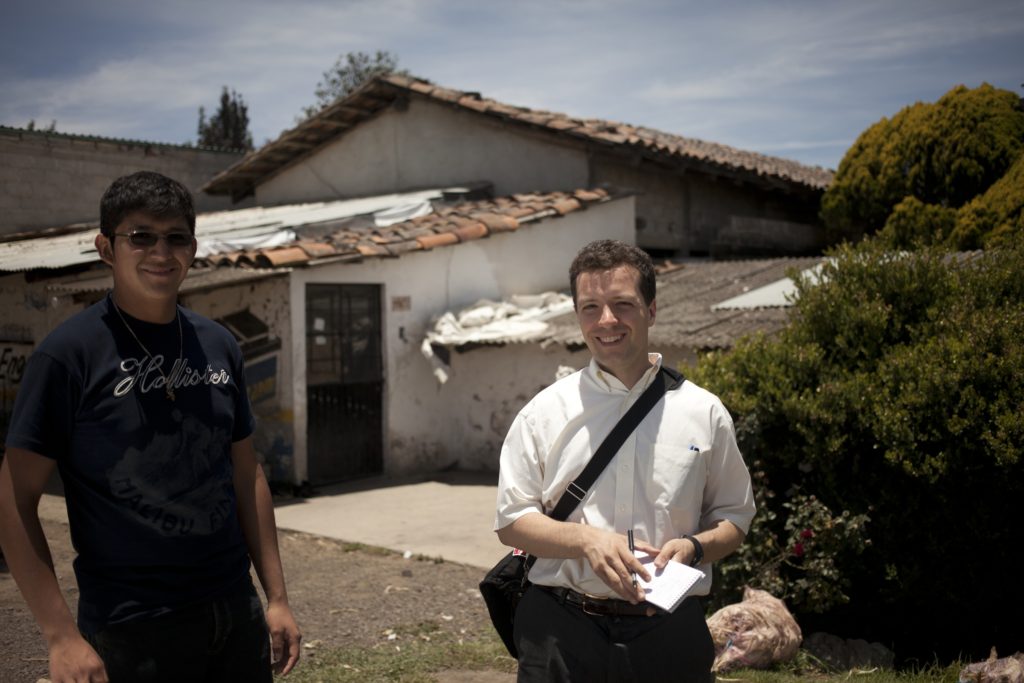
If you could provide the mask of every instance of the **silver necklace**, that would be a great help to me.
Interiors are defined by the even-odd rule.
[[[155,363],[155,359],[131,327],[115,302],[111,302],[120,319],[126,328],[150,360]],[[169,378],[164,372],[161,366],[156,367],[165,381],[165,391],[167,398],[171,401],[175,401],[175,395]],[[176,307],[175,312],[175,318],[178,324],[179,338],[179,352],[178,361],[180,362],[183,357],[183,337],[181,320]]]

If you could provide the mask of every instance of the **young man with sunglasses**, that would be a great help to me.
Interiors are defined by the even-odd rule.
[[[178,292],[196,253],[195,216],[191,195],[180,183],[150,171],[116,179],[102,197],[97,252],[113,271],[113,292],[57,328],[38,346],[27,366],[12,415],[0,477],[0,537],[11,571],[47,641],[52,683],[123,681],[271,681],[274,672],[287,673],[297,662],[301,637],[288,602],[277,542],[272,500],[251,441],[254,423],[245,388],[240,348],[224,327],[177,305]],[[55,467],[61,474],[76,557],[75,570],[79,591],[77,626],[62,595],[37,512],[38,501]],[[265,612],[249,576],[252,563],[269,602]]]

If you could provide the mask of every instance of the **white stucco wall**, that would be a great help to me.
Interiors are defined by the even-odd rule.
[[[256,187],[257,205],[379,194],[414,188],[435,187],[484,180],[492,182],[497,196],[537,190],[573,190],[589,186],[587,154],[578,146],[529,133],[520,128],[510,129],[497,121],[413,97],[406,110],[388,109],[310,156],[294,163]]]
[[[509,344],[504,346],[485,346],[461,353],[452,351],[449,380],[443,386],[435,382],[435,402],[445,406],[449,416],[449,430],[444,436],[448,444],[447,454],[451,464],[465,470],[497,471],[501,446],[512,421],[525,404],[539,391],[554,382],[560,365],[577,370],[590,362],[590,354],[585,348],[574,352],[559,343],[542,348],[539,344]]]
[[[560,344],[552,344],[545,347],[535,343],[477,347],[464,352],[453,350],[451,354],[449,378],[445,385],[436,384],[434,397],[429,403],[445,406],[448,429],[446,435],[448,464],[464,470],[497,471],[501,446],[514,418],[526,403],[541,390],[554,382],[559,368],[579,369],[590,363],[591,355],[586,348],[570,349]],[[664,363],[688,375],[696,362],[696,354],[690,349],[652,347],[652,351],[662,353]]]
[[[306,390],[304,338],[305,332],[305,286],[312,283],[382,284],[385,382],[384,411],[384,472],[390,474],[433,470],[459,461],[464,467],[481,459],[462,461],[460,435],[465,433],[465,407],[448,402],[432,373],[432,366],[420,353],[420,344],[433,318],[444,312],[461,308],[483,298],[499,300],[513,294],[568,289],[568,265],[581,247],[594,239],[611,238],[633,243],[633,197],[628,197],[536,224],[523,226],[517,231],[429,251],[408,253],[397,259],[371,259],[357,263],[341,263],[292,272],[290,297],[292,333],[291,359],[295,426],[295,471],[297,483],[309,478],[306,457]],[[409,311],[392,311],[394,297],[408,297],[412,303]]]

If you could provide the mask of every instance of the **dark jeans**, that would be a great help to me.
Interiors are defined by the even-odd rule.
[[[250,584],[243,592],[186,608],[156,618],[113,625],[86,637],[103,660],[111,683],[215,682],[268,683],[273,679],[270,660],[269,634],[261,601]]]
[[[519,654],[518,683],[562,682],[611,683],[639,681],[646,683],[663,680],[707,683],[712,680],[711,669],[714,658],[714,647],[699,599],[686,599],[674,612],[645,617],[588,615],[572,604],[565,604],[547,591],[532,585],[520,602],[515,617],[514,638]]]

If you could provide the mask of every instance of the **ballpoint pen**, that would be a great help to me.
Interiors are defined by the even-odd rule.
[[[631,529],[627,531],[628,546],[631,553],[635,555],[635,551],[633,530]],[[631,571],[632,581],[632,585],[635,589],[637,586],[637,575],[635,571]]]

